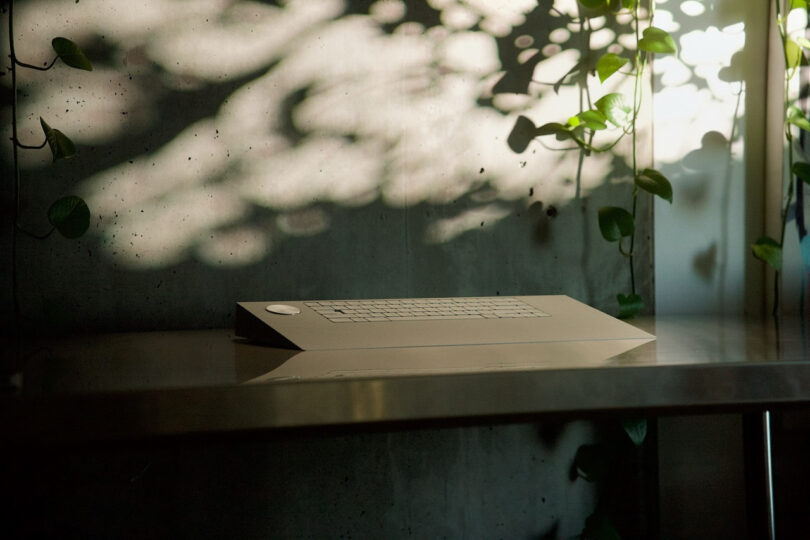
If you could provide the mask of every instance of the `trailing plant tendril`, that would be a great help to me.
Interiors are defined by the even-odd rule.
[[[607,51],[596,61],[596,73],[602,83],[615,74],[633,77],[632,97],[628,100],[622,94],[615,92],[606,94],[592,102],[588,85],[584,83],[585,90],[580,92],[580,111],[565,122],[550,122],[537,126],[526,117],[519,117],[510,139],[517,139],[527,133],[532,138],[554,135],[558,141],[572,141],[581,152],[577,170],[581,170],[583,158],[589,155],[612,151],[625,137],[629,136],[632,156],[630,165],[634,184],[631,192],[630,211],[618,206],[608,206],[598,209],[598,221],[600,232],[605,240],[616,243],[620,255],[628,259],[630,294],[617,294],[620,318],[631,317],[643,309],[645,303],[637,291],[635,271],[635,251],[636,223],[640,192],[644,191],[672,203],[672,188],[668,179],[660,172],[650,167],[642,168],[639,163],[638,154],[639,142],[637,124],[641,112],[646,69],[653,54],[677,54],[677,47],[672,37],[665,31],[652,25],[655,8],[654,0],[649,0],[647,23],[642,32],[641,6],[638,0],[578,0],[582,29],[589,30],[591,17],[629,13],[637,48],[630,59]],[[595,143],[598,132],[608,130],[609,124],[619,133],[606,143]],[[526,145],[516,143],[512,146],[522,152]],[[589,109],[583,110],[583,94],[586,98]],[[633,67],[628,70],[622,69],[629,64]],[[585,44],[590,49],[590,41]]]
[[[50,207],[47,213],[47,219],[51,226],[46,234],[38,235],[27,230],[20,225],[21,195],[21,171],[19,157],[19,150],[37,150],[49,146],[54,161],[72,157],[76,152],[74,144],[67,136],[57,129],[52,128],[40,117],[40,123],[45,139],[40,145],[26,144],[20,141],[18,115],[18,86],[17,69],[22,68],[40,71],[46,71],[54,67],[58,59],[71,68],[92,71],[92,66],[78,45],[65,37],[56,37],[51,42],[56,55],[52,61],[42,66],[38,66],[21,61],[18,57],[15,45],[14,10],[14,1],[10,0],[6,4],[9,53],[10,64],[8,68],[11,78],[11,140],[13,169],[11,187],[11,274],[13,318],[13,335],[20,337],[21,314],[19,294],[19,274],[17,256],[19,245],[19,232],[42,241],[56,231],[66,238],[76,238],[84,234],[89,227],[89,210],[84,200],[74,195],[70,195],[56,200]]]
[[[795,178],[810,185],[810,163],[796,160],[794,148],[794,128],[805,132],[810,131],[810,122],[799,108],[795,105],[791,95],[791,82],[801,66],[807,64],[804,51],[810,49],[810,40],[803,36],[794,37],[789,33],[788,18],[794,10],[808,11],[808,0],[774,0],[775,21],[780,39],[785,69],[783,93],[783,130],[787,155],[787,188],[783,195],[783,205],[780,210],[781,221],[778,240],[766,235],[757,239],[751,246],[753,255],[767,264],[773,269],[773,299],[772,316],[778,316],[780,307],[780,279],[782,275],[783,258],[786,228],[793,202],[794,192],[801,188],[803,184],[797,184]]]

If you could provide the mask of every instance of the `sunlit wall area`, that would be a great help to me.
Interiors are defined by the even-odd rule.
[[[20,0],[15,13],[17,51],[23,62],[40,63],[50,60],[49,39],[60,34],[81,44],[94,64],[94,72],[81,72],[59,65],[47,72],[20,71],[20,132],[23,142],[40,143],[39,116],[72,137],[79,147],[78,157],[52,165],[48,151],[22,151],[22,226],[38,235],[47,230],[46,209],[56,197],[73,192],[87,199],[92,215],[90,231],[79,240],[20,238],[18,256],[21,308],[28,319],[86,328],[229,326],[236,300],[274,299],[563,293],[616,313],[616,294],[629,288],[629,268],[614,245],[601,239],[595,214],[600,206],[627,203],[631,187],[625,151],[588,157],[580,164],[578,154],[552,138],[536,139],[523,149],[507,143],[520,115],[537,124],[565,121],[581,107],[582,92],[574,68],[583,57],[583,44],[622,52],[626,27],[614,27],[596,16],[585,29],[577,2],[473,0],[293,0],[270,2],[207,0],[145,0],[133,3]],[[649,206],[642,203],[639,214],[638,285],[652,307]],[[618,82],[596,89],[602,93],[617,88]],[[10,164],[8,144],[1,159]]]
[[[655,202],[656,240],[655,244],[656,308],[659,313],[682,312],[716,312],[741,313],[745,308],[747,294],[761,295],[763,290],[746,290],[746,265],[750,271],[757,262],[751,257],[749,245],[760,232],[749,229],[756,221],[747,216],[746,192],[761,198],[763,183],[761,163],[764,143],[765,86],[767,48],[768,2],[658,0],[657,23],[677,38],[681,51],[679,57],[655,60],[656,81],[654,121],[655,163],[673,182],[674,204]]]

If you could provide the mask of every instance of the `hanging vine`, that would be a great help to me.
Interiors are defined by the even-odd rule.
[[[677,47],[673,38],[665,31],[653,25],[655,1],[649,0],[646,19],[642,17],[640,2],[636,0],[577,0],[581,8],[579,18],[573,22],[586,26],[593,17],[609,15],[630,17],[635,39],[635,49],[629,56],[605,50],[592,51],[590,42],[586,44],[589,53],[601,53],[594,65],[585,68],[603,84],[614,75],[621,74],[632,78],[632,95],[628,96],[618,92],[607,93],[593,101],[586,81],[585,86],[586,103],[581,103],[579,111],[564,122],[548,122],[537,127],[533,121],[524,116],[519,117],[513,130],[512,141],[518,132],[529,138],[553,136],[559,141],[569,141],[584,156],[612,151],[624,137],[630,137],[632,151],[631,166],[634,183],[626,206],[606,206],[598,209],[598,223],[601,235],[607,242],[616,243],[620,255],[627,259],[629,270],[629,289],[618,293],[619,317],[628,319],[644,308],[644,300],[637,291],[635,272],[636,222],[639,196],[642,191],[672,203],[673,195],[670,182],[660,171],[640,165],[638,157],[638,120],[644,95],[643,89],[646,70],[654,54],[677,54]],[[599,144],[593,143],[601,131],[608,137],[607,142]]]
[[[52,232],[57,231],[66,238],[76,238],[81,236],[89,229],[90,211],[84,200],[77,196],[70,195],[59,198],[51,205],[46,216],[51,228],[40,234],[29,231],[21,226],[19,221],[21,197],[21,173],[19,159],[19,150],[38,150],[48,145],[54,161],[70,158],[76,154],[76,148],[72,140],[59,130],[52,127],[40,116],[40,125],[45,139],[39,144],[26,144],[20,139],[18,116],[18,68],[40,71],[47,71],[53,68],[59,60],[69,67],[92,72],[92,65],[78,45],[69,39],[62,37],[55,37],[51,43],[55,56],[51,61],[40,66],[22,61],[16,51],[15,44],[14,13],[14,1],[9,1],[5,7],[7,24],[10,65],[7,70],[11,78],[11,136],[13,163],[13,175],[11,179],[12,207],[12,221],[13,226],[11,251],[12,291],[15,327],[19,325],[20,311],[18,292],[18,273],[17,264],[18,234],[22,233],[37,239],[46,239]]]

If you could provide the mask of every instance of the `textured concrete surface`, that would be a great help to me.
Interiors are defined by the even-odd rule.
[[[541,427],[533,425],[421,429],[412,431],[370,432],[349,436],[334,434],[232,440],[141,443],[127,446],[35,450],[10,458],[16,465],[4,475],[17,487],[14,498],[0,510],[6,530],[30,536],[141,538],[145,537],[242,538],[416,538],[512,539],[569,538],[579,534],[595,503],[592,487],[582,480],[569,480],[569,469],[579,441],[593,437],[591,426],[583,423]]]
[[[48,57],[51,34],[67,34],[85,48],[96,66],[90,74],[60,66],[46,73],[20,73],[21,139],[39,142],[39,115],[74,138],[80,155],[52,166],[48,150],[23,152],[22,225],[35,233],[46,232],[46,209],[58,196],[76,192],[88,201],[92,216],[89,234],[72,242],[54,235],[41,242],[21,235],[17,259],[23,316],[36,329],[144,329],[230,326],[236,300],[563,293],[616,314],[616,293],[629,293],[629,269],[623,256],[600,237],[595,214],[602,205],[630,206],[627,152],[587,157],[580,166],[578,152],[560,152],[565,145],[546,137],[517,154],[506,142],[519,114],[537,123],[564,121],[578,110],[579,92],[564,75],[575,64],[581,35],[564,28],[569,19],[549,16],[551,2],[500,5],[496,11],[465,3],[318,1],[208,3],[181,10],[175,2],[156,0],[125,8],[115,3],[58,3],[47,0],[17,2],[18,52],[33,61]],[[636,277],[651,310],[651,203],[643,196],[639,207]],[[9,258],[3,258],[3,282],[9,284]],[[521,64],[534,49],[542,52],[532,62]],[[11,156],[3,153],[4,177]],[[564,80],[559,89],[545,83]],[[2,313],[11,313],[7,296]]]

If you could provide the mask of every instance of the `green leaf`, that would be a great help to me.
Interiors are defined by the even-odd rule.
[[[794,175],[804,182],[810,184],[810,164],[805,162],[795,162],[791,170]]]
[[[673,200],[672,186],[668,179],[661,173],[654,169],[646,168],[636,176],[635,183],[638,187],[671,203]]]
[[[617,317],[621,319],[628,319],[633,317],[644,308],[644,303],[642,298],[637,294],[631,294],[626,296],[618,293],[617,298],[620,308],[619,313]]]
[[[797,36],[797,37],[792,38],[797,45],[803,49],[810,49],[810,39],[801,36]]]
[[[631,61],[628,58],[622,57],[614,53],[607,53],[598,59],[596,67],[599,78],[602,83],[622,67]]]
[[[782,247],[777,241],[767,236],[762,236],[752,246],[752,250],[755,257],[767,263],[776,271],[780,271],[782,266]]]
[[[572,127],[582,127],[596,131],[607,129],[607,119],[604,114],[597,110],[587,110],[569,119],[568,124]]]
[[[538,136],[555,135],[557,140],[561,141],[573,138],[573,135],[568,126],[558,123],[547,123],[536,129],[535,135]]]
[[[625,432],[634,444],[634,445],[638,447],[642,445],[646,437],[648,429],[647,420],[643,418],[622,418],[620,422]]]
[[[52,46],[60,59],[66,64],[71,67],[88,71],[92,71],[93,69],[91,64],[83,52],[77,44],[67,38],[57,37],[52,40]]]
[[[589,482],[594,482],[605,478],[608,470],[606,451],[601,446],[594,444],[587,444],[579,447],[575,455],[574,462],[574,467],[578,475]]]
[[[53,156],[53,161],[68,158],[74,156],[76,152],[75,146],[71,140],[60,131],[52,128],[40,117],[41,126]]]
[[[677,46],[673,38],[665,31],[656,27],[650,27],[644,29],[642,38],[638,42],[639,49],[649,52],[656,53],[673,54],[677,54]]]
[[[596,109],[600,112],[613,124],[619,128],[628,124],[631,118],[632,108],[627,102],[624,96],[618,93],[608,93],[594,103]]]
[[[808,9],[808,4],[807,0],[791,0],[789,5],[788,12],[793,10],[796,9]]]
[[[632,214],[624,209],[619,207],[603,207],[598,210],[598,221],[601,234],[607,241],[612,242],[619,241],[623,237],[632,235],[634,231],[634,222]]]
[[[55,201],[48,210],[48,218],[51,224],[66,238],[77,238],[83,235],[89,227],[90,216],[90,212],[88,207],[84,200],[76,196],[66,196]]]
[[[789,69],[796,69],[801,65],[803,56],[800,45],[791,38],[786,38],[784,49],[786,67]]]
[[[636,4],[636,0],[622,0],[622,6],[626,9],[630,10],[634,9],[634,8]]]
[[[790,124],[794,125],[805,131],[810,131],[810,122],[804,115],[800,109],[796,105],[791,105],[788,109],[786,115],[786,121]]]

